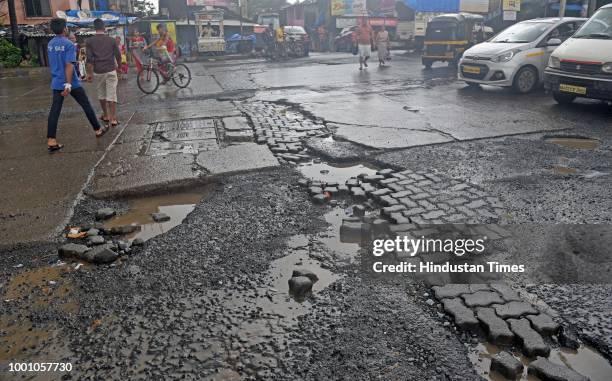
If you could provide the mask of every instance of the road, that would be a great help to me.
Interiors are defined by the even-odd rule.
[[[72,101],[68,102],[58,138],[67,145],[64,153],[49,156],[44,149],[44,130],[48,101],[45,75],[0,79],[0,170],[7,175],[0,185],[1,338],[6,349],[0,356],[1,371],[12,361],[70,361],[74,367],[68,378],[141,379],[404,379],[408,380],[489,379],[489,357],[499,351],[482,332],[471,332],[454,319],[449,300],[469,300],[465,293],[446,295],[431,285],[453,283],[458,279],[424,279],[407,276],[375,277],[366,269],[371,256],[361,238],[349,239],[344,233],[362,224],[352,206],[365,205],[366,221],[391,233],[419,236],[425,230],[449,224],[472,224],[490,237],[499,236],[489,258],[524,263],[531,270],[503,278],[523,302],[530,302],[582,342],[577,352],[568,351],[554,339],[546,339],[551,359],[595,379],[608,379],[612,352],[612,289],[609,285],[612,203],[612,135],[610,106],[595,101],[578,101],[572,107],[561,107],[541,91],[521,96],[500,88],[469,89],[455,79],[457,74],[445,65],[423,71],[418,57],[396,53],[389,67],[360,70],[353,56],[339,53],[313,54],[309,58],[273,63],[255,59],[189,64],[194,80],[187,90],[164,85],[154,96],[140,95],[132,78],[120,85],[121,127],[96,141]],[[120,238],[147,240],[108,266],[57,259],[66,226],[107,228],[137,223],[141,231]],[[331,201],[303,185],[305,179],[327,183],[332,189],[363,173],[370,175],[387,168],[377,187],[391,190],[359,199],[333,194]],[[303,300],[289,296],[287,282],[296,267],[306,267],[319,276],[312,295]],[[94,222],[97,209],[110,206],[120,214],[102,226]],[[514,300],[496,289],[490,279],[471,279],[486,293],[501,294],[504,304]],[[155,224],[149,214],[165,212],[171,221]],[[41,373],[24,375],[24,379],[48,379]],[[518,356],[520,344],[508,349]]]

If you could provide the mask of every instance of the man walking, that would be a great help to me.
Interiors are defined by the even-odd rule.
[[[51,21],[50,25],[51,29],[56,36],[48,43],[48,52],[49,66],[52,78],[51,83],[51,87],[53,94],[53,100],[48,119],[47,142],[49,154],[58,151],[64,147],[56,141],[56,135],[58,123],[65,97],[70,94],[82,108],[94,130],[97,137],[101,137],[106,132],[106,128],[102,128],[98,122],[94,111],[89,101],[85,91],[81,86],[75,69],[75,65],[77,60],[75,44],[67,38],[68,32],[65,19],[56,18]]]
[[[361,22],[357,30],[357,39],[358,47],[359,61],[360,65],[359,70],[363,70],[363,66],[368,67],[367,61],[371,55],[371,43],[372,45],[373,32],[366,18],[362,16]]]
[[[88,71],[88,81],[95,79],[98,97],[103,113],[101,119],[113,127],[117,126],[118,122],[116,113],[117,93],[118,76],[122,63],[120,50],[114,39],[105,34],[105,26],[103,20],[98,18],[94,20],[95,35],[86,40],[87,61]]]

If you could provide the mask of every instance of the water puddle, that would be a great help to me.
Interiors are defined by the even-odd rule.
[[[549,143],[556,144],[567,148],[578,149],[587,149],[592,150],[597,149],[600,145],[600,141],[595,139],[586,138],[566,137],[552,137],[544,140]]]
[[[377,169],[368,167],[362,164],[356,165],[350,165],[348,164],[344,166],[342,164],[334,165],[323,163],[308,162],[299,165],[297,168],[305,178],[315,181],[320,181],[325,183],[336,182],[339,184],[344,184],[349,178],[358,176],[360,174],[365,173],[369,175],[372,175],[376,173]]]
[[[553,166],[552,171],[554,172],[553,173],[561,175],[575,174],[578,172],[577,169],[569,167],[563,166]]]
[[[568,367],[581,374],[588,377],[592,381],[605,381],[609,380],[612,373],[612,367],[605,358],[592,348],[588,346],[581,346],[578,350],[574,350],[566,348],[561,348],[551,349],[551,353],[548,359],[552,362]],[[508,380],[496,372],[489,373],[491,358],[503,350],[499,347],[489,343],[480,343],[472,347],[468,355],[478,374],[486,380],[495,381],[503,381]],[[527,381],[539,381],[539,378],[527,374],[527,367],[532,360],[519,353],[512,351],[512,354],[522,362],[524,366],[523,375],[516,380]]]
[[[182,223],[187,216],[195,207],[205,194],[211,191],[213,185],[211,185],[198,190],[194,191],[136,198],[128,200],[129,210],[127,213],[117,216],[105,223],[106,228],[117,227],[127,225],[139,225],[141,229],[123,237],[131,241],[137,238],[139,238],[145,241],[168,231],[178,225]],[[155,222],[152,217],[152,213],[163,213],[170,217],[169,221],[159,222]]]
[[[338,259],[348,262],[352,262],[356,259],[360,249],[361,237],[347,236],[341,235],[341,228],[343,219],[347,218],[348,214],[343,210],[339,208],[335,208],[324,215],[324,219],[329,225],[326,231],[317,236],[317,241],[326,246],[329,251],[333,252]]]

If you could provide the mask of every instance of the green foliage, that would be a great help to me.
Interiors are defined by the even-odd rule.
[[[0,64],[5,67],[9,68],[12,67],[16,67],[20,65],[21,59],[21,50],[13,45],[5,39],[0,38]]]

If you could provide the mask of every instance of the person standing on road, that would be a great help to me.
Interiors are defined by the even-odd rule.
[[[363,66],[368,67],[367,61],[371,55],[371,47],[373,34],[372,29],[369,24],[367,19],[363,17],[359,26],[357,29],[357,39],[358,47],[359,63],[360,65],[359,70],[363,70]]]
[[[86,40],[87,61],[88,71],[88,81],[95,79],[98,97],[102,110],[101,120],[115,128],[118,124],[116,111],[117,97],[117,85],[122,63],[121,52],[114,39],[105,34],[105,26],[103,20],[98,18],[94,20],[95,35]]]
[[[383,25],[380,30],[376,35],[376,45],[379,63],[380,66],[384,66],[388,55],[389,55],[388,47],[389,45],[389,35],[384,25]]]
[[[106,128],[101,127],[98,121],[84,89],[82,88],[75,69],[76,60],[76,51],[75,44],[67,38],[68,32],[65,19],[57,18],[51,20],[50,25],[51,29],[56,35],[48,44],[48,52],[49,66],[51,73],[51,87],[53,95],[53,100],[48,119],[47,140],[48,152],[53,153],[58,151],[64,147],[56,141],[56,135],[58,123],[65,97],[70,94],[82,108],[94,130],[97,137],[101,137],[106,132]]]

